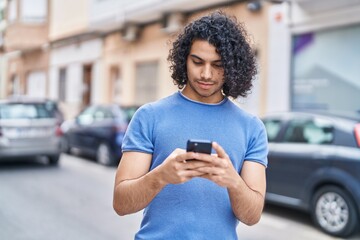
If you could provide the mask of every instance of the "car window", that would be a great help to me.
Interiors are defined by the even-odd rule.
[[[270,142],[274,141],[278,134],[279,134],[281,127],[282,122],[279,120],[264,120],[264,124],[267,132],[268,140]]]
[[[94,113],[93,117],[94,121],[101,121],[105,119],[105,112],[101,109],[97,109]]]
[[[115,117],[113,111],[112,113],[112,109],[110,108],[103,108],[104,113],[104,117],[107,119],[113,119]]]
[[[113,116],[110,110],[106,108],[100,107],[101,108],[97,108],[96,111],[95,110],[93,117],[94,115],[94,121],[98,121],[96,122],[102,121],[106,119],[112,119],[113,117]]]
[[[301,143],[318,144],[327,144],[332,142],[333,138],[333,129],[332,124],[328,122],[320,119],[311,119],[313,120],[305,119],[298,119],[290,121],[287,129],[285,135],[284,141],[287,142]]]
[[[47,118],[51,118],[51,112],[47,110],[46,106],[43,104],[32,104],[16,103],[13,103],[9,104],[1,104],[0,107],[0,118],[3,119],[32,119]]]
[[[137,106],[133,106],[131,107],[123,107],[122,109],[125,114],[126,118],[126,121],[129,122],[130,122],[133,116],[139,107]]]
[[[93,123],[94,119],[94,114],[97,108],[95,106],[91,106],[87,108],[77,117],[77,122],[82,125],[87,125]]]
[[[60,110],[57,102],[49,100],[47,100],[45,104],[44,104],[46,109],[50,112],[53,117],[58,119],[61,123],[64,119],[64,117],[62,111]]]
[[[91,124],[95,122],[100,122],[106,119],[112,119],[113,117],[113,115],[110,109],[106,109],[108,108],[97,106],[99,107],[93,106],[91,106],[87,108],[78,116],[78,123],[82,125],[87,125]]]

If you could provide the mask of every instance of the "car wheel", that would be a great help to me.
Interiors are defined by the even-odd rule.
[[[104,143],[100,143],[99,147],[98,145],[96,160],[97,158],[97,162],[101,163],[100,164],[108,166],[113,164],[113,159],[111,150],[108,144]]]
[[[48,157],[49,161],[49,164],[52,165],[57,165],[59,161],[60,157],[60,155],[52,155]]]
[[[348,193],[338,187],[334,186],[326,186],[317,191],[313,198],[312,205],[312,217],[316,225],[320,227],[323,231],[331,235],[341,237],[346,237],[350,235],[354,232],[356,227],[358,223],[358,216],[357,209],[353,201]]]

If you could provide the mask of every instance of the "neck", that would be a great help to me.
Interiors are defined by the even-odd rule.
[[[194,100],[192,101],[200,102],[208,104],[215,104],[219,103],[223,101],[225,97],[221,92],[215,93],[211,95],[207,96],[206,95],[204,96],[199,94],[195,94],[191,91],[188,91],[186,87],[181,91],[182,95],[183,95],[189,99]]]

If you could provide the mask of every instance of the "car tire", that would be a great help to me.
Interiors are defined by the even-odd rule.
[[[313,198],[312,205],[312,217],[314,222],[320,229],[328,234],[339,237],[345,237],[349,236],[354,233],[358,224],[359,218],[357,210],[355,206],[354,202],[348,193],[340,188],[335,186],[325,186],[317,191]]]
[[[107,144],[103,142],[101,143],[100,143],[97,150],[96,157],[97,162],[103,165],[109,166],[113,164],[114,164],[112,151],[111,150],[108,144]]]
[[[48,157],[49,161],[49,165],[58,165],[60,157],[60,155],[52,155]]]

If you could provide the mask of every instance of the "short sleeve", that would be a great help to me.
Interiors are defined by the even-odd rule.
[[[154,118],[152,109],[150,104],[146,104],[138,109],[130,122],[125,134],[122,145],[122,152],[131,151],[143,152],[152,154],[154,149],[153,140],[152,142],[153,136],[153,132]]]
[[[248,143],[248,148],[245,156],[245,160],[248,161],[252,161],[257,162],[267,167],[268,161],[267,157],[268,153],[268,143],[266,131],[265,127],[261,120],[257,118],[255,118],[254,125],[250,130],[252,133]]]

